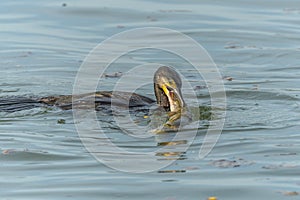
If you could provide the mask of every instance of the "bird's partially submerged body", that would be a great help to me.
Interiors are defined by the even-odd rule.
[[[50,106],[56,106],[64,110],[73,109],[95,108],[97,111],[107,107],[115,106],[132,108],[137,107],[149,107],[155,104],[155,100],[145,96],[134,93],[113,91],[101,91],[99,92],[76,95],[69,95],[51,96],[31,99],[25,98],[21,98],[14,100],[0,99],[0,111],[10,112],[22,110],[22,107],[26,109],[43,105]],[[171,128],[178,127],[182,118],[186,120],[190,120],[190,115],[182,95],[181,90],[182,83],[179,75],[172,67],[162,66],[155,72],[153,81],[154,83],[154,91],[156,98],[156,103],[167,112],[168,116],[169,116],[165,126]]]
[[[98,92],[85,94],[75,95],[70,95],[52,96],[40,98],[39,102],[49,105],[53,105],[59,107],[64,110],[68,110],[74,108],[78,108],[82,109],[87,108],[94,108],[98,111],[104,107],[109,107],[113,106],[118,107],[126,107],[130,108],[134,107],[149,106],[155,103],[155,101],[148,97],[134,93],[117,91],[100,91]]]

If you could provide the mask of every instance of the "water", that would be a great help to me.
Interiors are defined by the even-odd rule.
[[[183,32],[203,45],[215,61],[224,78],[228,106],[225,126],[219,141],[211,153],[203,160],[198,159],[198,152],[206,129],[200,130],[193,145],[173,164],[163,169],[144,174],[135,174],[120,172],[105,166],[97,161],[86,151],[79,138],[75,128],[71,111],[62,111],[56,108],[49,109],[39,108],[13,113],[1,113],[0,124],[1,135],[0,194],[1,199],[160,199],[206,199],[210,196],[216,196],[220,199],[300,199],[299,155],[300,151],[299,119],[300,115],[299,101],[300,49],[299,42],[300,36],[300,8],[297,1],[253,1],[249,2],[233,1],[186,1],[125,1],[119,2],[99,1],[26,1],[16,1],[1,2],[0,28],[0,68],[0,96],[42,96],[72,93],[75,76],[85,56],[100,42],[114,34],[133,28],[152,26],[166,27]],[[142,51],[121,59],[111,70],[115,72],[125,70],[124,66],[155,62],[174,65],[196,86],[205,86],[203,80],[198,80],[188,68],[183,60],[158,52]],[[113,141],[119,146],[142,151],[151,151],[158,148],[155,137],[137,141],[110,127],[113,123],[108,123],[107,128]],[[196,91],[202,105],[208,105],[210,100],[206,88]],[[140,92],[153,98],[152,85],[148,84],[143,87]],[[116,80],[107,78],[103,88],[111,88]],[[66,123],[57,123],[64,119]]]

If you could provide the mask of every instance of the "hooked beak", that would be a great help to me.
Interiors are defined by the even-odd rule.
[[[182,109],[185,105],[185,103],[183,99],[181,94],[180,89],[178,89],[176,85],[174,86],[172,86],[168,84],[162,84],[161,87],[164,93],[167,97],[169,102],[170,110],[172,112],[174,112]]]

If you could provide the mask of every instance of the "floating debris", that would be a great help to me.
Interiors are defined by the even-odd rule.
[[[232,81],[233,79],[233,78],[229,76],[225,76],[222,78],[228,81]]]
[[[210,197],[206,200],[217,200],[217,197],[211,196],[213,197]]]
[[[228,45],[223,48],[227,49],[239,49],[243,48],[239,45],[238,45],[230,44],[232,45]]]
[[[226,49],[261,49],[261,47],[258,47],[254,45],[243,45],[236,43],[232,42],[228,42],[226,46],[223,47]]]
[[[64,119],[61,119],[57,120],[57,123],[60,124],[65,124],[66,122],[66,120]]]
[[[103,77],[108,78],[117,78],[122,76],[123,75],[122,72],[114,72],[116,73],[108,74],[103,74]]]
[[[159,21],[157,19],[150,16],[147,16],[147,19],[150,21]]]
[[[25,51],[27,52],[23,52],[19,57],[28,57],[33,54],[31,51]]]
[[[187,171],[185,170],[162,170],[158,171],[158,173],[184,173]]]
[[[295,191],[280,191],[280,193],[286,196],[295,196],[299,195],[299,193]]]
[[[6,149],[1,152],[3,153],[1,154],[6,155],[16,152],[16,150],[12,149]]]
[[[234,168],[244,166],[251,165],[255,163],[252,161],[248,161],[241,158],[239,158],[237,159],[232,160],[222,159],[214,161],[213,160],[210,164],[216,167],[223,168]]]
[[[205,89],[208,87],[205,85],[198,85],[194,87],[194,90],[198,90]]]
[[[262,166],[262,169],[272,170],[277,169],[287,169],[294,168],[298,168],[299,166],[298,164],[290,163],[282,163],[284,164],[274,165],[268,165]]]
[[[126,27],[123,25],[117,25],[117,28],[121,28],[119,29],[124,28]]]

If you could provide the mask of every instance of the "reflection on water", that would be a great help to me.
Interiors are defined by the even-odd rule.
[[[187,144],[187,141],[185,140],[178,140],[180,141],[174,141],[164,142],[160,142],[159,141],[158,146],[171,146],[183,144]]]
[[[122,57],[105,72],[108,75],[100,86],[102,90],[111,89],[118,80],[120,71],[124,76],[127,69],[144,63],[159,63],[176,67],[192,85],[196,92],[199,103],[194,102],[189,95],[184,96],[197,120],[197,135],[192,141],[185,137],[175,139],[173,132],[143,137],[142,132],[133,128],[128,135],[120,130],[109,112],[99,111],[97,115],[101,128],[107,130],[106,138],[99,134],[92,138],[108,153],[113,154],[104,145],[103,140],[108,138],[120,147],[136,152],[155,152],[154,159],[176,161],[171,165],[152,173],[140,174],[123,173],[109,168],[95,160],[82,145],[75,128],[72,115],[72,111],[63,111],[54,107],[38,108],[12,113],[0,112],[0,143],[1,199],[41,199],[46,197],[54,199],[206,199],[211,196],[216,196],[220,199],[271,199],[275,200],[290,199],[299,199],[299,155],[300,149],[299,142],[299,99],[300,95],[299,82],[299,31],[299,6],[297,1],[251,1],[246,2],[228,1],[204,1],[200,3],[195,1],[175,1],[169,2],[152,0],[112,2],[88,0],[83,2],[77,1],[29,1],[25,2],[18,0],[0,2],[0,52],[0,97],[23,96],[45,96],[71,94],[75,77],[80,65],[89,51],[106,38],[121,31],[144,26],[160,26],[179,30],[201,43],[208,51],[218,66],[224,78],[228,103],[225,127],[218,143],[208,157],[202,160],[198,159],[199,148],[202,144],[209,120],[215,117],[210,111],[210,97],[204,79],[198,76],[187,62],[173,55],[159,51],[148,51],[133,52]],[[147,126],[150,120],[149,113],[140,111],[138,115],[131,115],[132,120],[140,127]],[[153,97],[152,85],[146,85],[137,92]],[[128,155],[114,154],[121,165]],[[196,127],[184,127],[181,133],[188,135]],[[195,109],[200,105],[200,113]],[[62,119],[66,123],[59,123]]]

